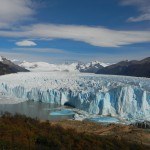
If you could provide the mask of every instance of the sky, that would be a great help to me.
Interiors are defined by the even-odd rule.
[[[56,63],[81,61],[82,62],[94,61],[95,60],[111,63],[117,62],[122,60],[141,59],[150,56],[150,0],[0,0],[0,55],[12,59],[31,61],[43,61]]]

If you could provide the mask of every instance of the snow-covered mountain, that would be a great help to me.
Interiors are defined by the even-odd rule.
[[[32,62],[32,63],[24,61],[24,62],[21,63],[20,66],[25,68],[33,72],[40,72],[44,71],[45,72],[54,71],[58,71],[71,72],[75,72],[79,70],[76,69],[77,63],[67,64],[51,64],[44,62]]]
[[[109,63],[105,63],[98,61],[93,61],[91,62],[86,64],[87,67],[97,65],[98,64],[104,67],[106,67],[110,65]]]
[[[108,66],[108,64],[103,63],[96,61],[91,62],[86,64],[84,63],[73,63],[69,64],[71,63],[59,64],[52,64],[44,62],[29,62],[23,61],[25,62],[20,63],[20,66],[25,68],[33,72],[34,71],[46,71],[44,72],[53,71],[57,71],[74,72],[84,72],[93,73],[97,72],[100,68]]]
[[[61,72],[61,75],[57,72],[31,72],[27,73],[23,73],[6,75],[0,77],[0,93],[8,95],[15,98],[19,98],[22,100],[30,100],[39,101],[47,103],[58,104],[65,105],[63,104],[68,104],[80,110],[84,110],[90,114],[108,115],[118,117],[122,119],[124,118],[130,120],[142,119],[143,120],[150,120],[150,80],[146,78],[140,78],[120,76],[111,76],[91,74],[87,73],[67,72]]]
[[[100,62],[98,61],[92,61],[92,62],[85,64],[79,64],[77,65],[77,69],[81,72],[91,73],[95,73],[99,70],[103,68],[108,66],[110,64]]]

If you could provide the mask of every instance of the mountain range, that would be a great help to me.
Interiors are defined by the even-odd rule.
[[[150,57],[146,58],[142,60],[137,60],[127,61],[129,60],[119,62],[114,64],[103,63],[98,61],[93,61],[89,63],[77,63],[79,62],[72,63],[56,64],[52,64],[45,62],[29,62],[25,61],[18,63],[19,62],[15,63],[16,62],[12,61],[0,56],[0,75],[9,74],[9,73],[26,72],[30,71],[33,72],[45,72],[54,71],[73,72],[92,73],[100,74],[119,75],[129,76],[144,77],[150,78]]]
[[[146,77],[150,78],[150,57],[144,59],[139,61],[135,60],[129,61],[122,61],[118,63],[110,65],[111,66],[104,67],[99,69],[96,73],[98,74],[102,74],[119,75],[131,76],[142,77]]]
[[[55,64],[51,64],[44,62],[31,62],[23,61],[23,62],[18,65],[22,67],[23,67],[31,71],[37,72],[38,71],[42,71],[46,72],[51,71],[57,71],[74,72],[82,72],[91,73],[95,73],[101,68],[108,66],[109,65],[101,62],[95,61],[93,61],[89,63],[79,63],[77,62],[73,63],[69,63]]]

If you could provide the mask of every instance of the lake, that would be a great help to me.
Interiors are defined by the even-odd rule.
[[[76,117],[81,115],[78,115],[81,113],[82,119],[83,120],[89,121],[92,122],[103,123],[107,124],[108,123],[116,123],[120,122],[117,118],[102,116],[96,115],[93,116],[89,114],[90,115],[86,115],[82,114],[81,111],[75,109],[67,106],[63,106],[46,103],[31,101],[24,101],[24,102],[13,104],[0,104],[0,113],[2,114],[6,112],[8,112],[14,115],[17,114],[25,115],[32,118],[36,118],[42,120],[51,120],[49,121],[68,119],[74,119],[78,120],[80,118]]]
[[[0,104],[0,111],[1,113],[8,112],[12,114],[16,114],[16,113],[28,116],[28,117],[41,119],[42,120],[53,120],[68,119],[72,119],[74,115],[72,112],[68,111],[63,111],[62,113],[62,109],[65,109],[65,107],[63,107],[56,105],[45,103],[30,101],[26,101],[16,104]],[[55,112],[57,113],[54,113]]]

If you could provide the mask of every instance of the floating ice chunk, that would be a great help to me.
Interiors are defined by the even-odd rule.
[[[87,120],[94,122],[103,123],[116,123],[120,121],[116,118],[110,117],[96,117],[94,118],[88,118]]]
[[[51,112],[50,113],[51,116],[70,116],[75,114],[73,111],[65,109],[61,109],[63,110],[59,110]]]

